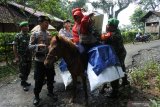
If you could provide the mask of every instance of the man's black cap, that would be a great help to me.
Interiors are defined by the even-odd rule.
[[[51,21],[49,17],[47,16],[39,16],[38,18],[38,22],[42,22],[47,21],[50,23]]]
[[[64,24],[68,22],[70,23],[71,21],[67,19],[68,20],[64,20],[63,24],[64,22]]]

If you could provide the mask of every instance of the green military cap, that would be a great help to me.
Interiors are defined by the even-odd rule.
[[[118,26],[119,22],[120,21],[114,18],[110,18],[108,21],[108,25],[114,26]]]
[[[26,21],[22,21],[19,25],[20,27],[27,26],[28,26],[28,22]]]

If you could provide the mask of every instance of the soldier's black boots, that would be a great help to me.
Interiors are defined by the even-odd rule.
[[[55,101],[57,101],[58,100],[57,95],[56,95],[52,93],[48,93],[47,96],[48,96],[54,100]]]
[[[35,96],[34,100],[33,101],[33,105],[37,106],[38,105],[39,105],[40,100],[39,96]]]
[[[25,81],[21,81],[21,86],[22,86],[24,91],[28,91],[29,90],[28,86],[31,86],[31,84]]]

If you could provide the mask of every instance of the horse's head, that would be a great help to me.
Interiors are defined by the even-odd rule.
[[[44,62],[45,66],[50,67],[52,64],[53,66],[53,63],[57,61],[61,56],[61,50],[60,45],[60,41],[58,36],[54,37],[53,37],[50,44],[49,49],[49,51],[46,58]]]

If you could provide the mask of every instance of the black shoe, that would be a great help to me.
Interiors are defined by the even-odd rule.
[[[21,81],[21,86],[27,87],[25,86],[31,86],[31,83],[29,83],[25,81]]]
[[[27,86],[31,86],[31,83],[25,82],[26,87]]]
[[[54,100],[55,101],[57,101],[58,100],[57,95],[52,93],[48,93],[47,96],[48,96]]]
[[[112,90],[107,97],[110,98],[117,98],[118,96],[118,90]]]
[[[24,87],[23,88],[24,91],[28,91],[30,89],[27,87],[28,86]]]
[[[33,101],[33,105],[37,106],[38,104],[39,106],[40,99],[36,97],[35,97]]]

